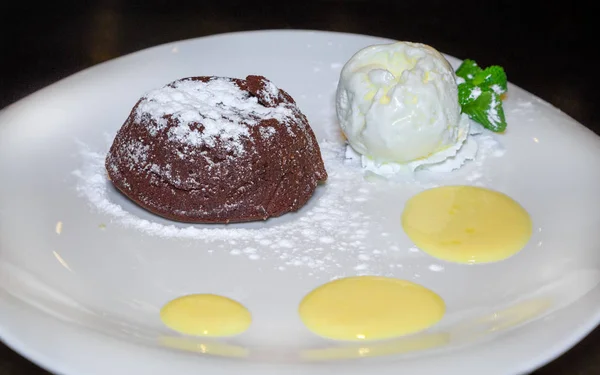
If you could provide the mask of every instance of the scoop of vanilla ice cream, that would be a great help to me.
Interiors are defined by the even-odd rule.
[[[435,49],[424,44],[407,42],[369,46],[357,52],[343,67],[337,89],[336,104],[337,116],[342,130],[352,148],[359,153],[378,163],[406,163],[427,157],[454,145],[459,141],[459,124],[461,117],[455,73],[449,62]]]

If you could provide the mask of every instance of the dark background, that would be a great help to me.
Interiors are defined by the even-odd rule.
[[[452,1],[430,0],[365,1],[357,0],[335,1],[291,1],[270,2],[220,0],[216,1],[100,0],[64,2],[56,1],[34,6],[32,1],[0,0],[0,109],[43,87],[85,68],[113,58],[162,43],[225,32],[262,29],[313,29],[358,33],[429,44],[443,52],[462,59],[470,58],[485,66],[498,63],[504,67],[511,82],[549,102],[600,135],[600,118],[596,109],[599,104],[596,94],[600,85],[600,70],[592,55],[600,44],[594,37],[599,21],[592,8],[581,1]],[[600,374],[600,330],[596,330],[566,354],[535,372],[536,375],[577,374]],[[48,373],[29,362],[0,343],[0,375],[39,375]]]

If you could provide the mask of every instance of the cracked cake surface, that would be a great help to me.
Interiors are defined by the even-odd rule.
[[[262,220],[298,210],[309,200],[320,181],[326,180],[327,176],[317,141],[307,119],[301,112],[290,95],[262,76],[249,76],[244,79],[206,76],[181,79],[149,92],[138,101],[116,136],[106,158],[106,168],[110,179],[116,188],[136,203],[151,212],[173,220],[194,223],[223,223]]]

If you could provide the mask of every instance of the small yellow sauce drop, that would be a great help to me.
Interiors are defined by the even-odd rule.
[[[222,296],[210,294],[192,294],[175,299],[166,304],[161,310],[160,315],[162,320],[166,326],[178,332],[189,335],[213,337],[233,336],[242,333],[250,326],[251,320],[251,315],[247,309],[238,302]]]
[[[304,297],[298,310],[302,321],[310,331],[322,337],[339,340],[370,340],[385,339],[409,334],[421,331],[435,324],[443,317],[445,310],[445,303],[438,295],[424,287],[407,281],[391,278],[375,276],[359,276],[335,280],[317,288]]]
[[[514,255],[525,246],[532,234],[532,223],[529,215],[525,209],[507,195],[488,189],[471,186],[447,186],[426,190],[414,196],[406,203],[402,218],[402,225],[406,233],[418,248],[437,258],[458,263],[481,263],[499,261]]]

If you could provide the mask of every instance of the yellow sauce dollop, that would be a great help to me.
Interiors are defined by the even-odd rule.
[[[437,294],[426,288],[408,281],[378,276],[360,276],[334,280],[317,288],[304,297],[298,309],[301,319],[308,329],[319,336],[337,340],[370,340],[385,339],[409,334],[421,331],[435,324],[443,317],[445,310],[445,303]]]
[[[209,294],[193,294],[180,297],[169,302],[161,309],[160,315],[162,320],[166,326],[178,332],[189,335],[213,337],[220,337],[237,335],[247,330],[251,323],[252,318],[250,313],[243,305],[229,298],[217,295]]]
[[[526,245],[532,234],[532,221],[526,210],[509,196],[493,190],[471,186],[445,186],[426,190],[414,196],[406,203],[402,216],[402,225],[406,233],[418,248],[437,258],[458,263],[482,263],[503,260],[515,254]]]

